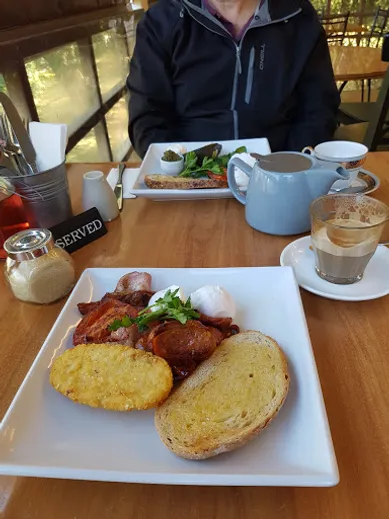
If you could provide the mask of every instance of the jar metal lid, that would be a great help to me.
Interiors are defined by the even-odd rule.
[[[5,241],[3,246],[8,255],[9,258],[18,261],[25,261],[37,258],[47,253],[54,248],[54,241],[51,232],[47,229],[29,229],[16,233]]]

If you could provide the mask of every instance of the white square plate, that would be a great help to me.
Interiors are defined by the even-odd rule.
[[[291,378],[290,392],[280,413],[264,432],[245,446],[235,451],[202,461],[190,461],[178,458],[163,446],[153,424],[153,411],[121,413],[89,408],[72,402],[55,391],[49,384],[49,370],[54,358],[72,344],[72,334],[80,318],[76,304],[101,298],[107,292],[113,290],[120,276],[134,269],[88,269],[84,272],[46,340],[0,426],[0,474],[111,481],[174,484],[254,486],[331,486],[337,484],[339,476],[320,386],[299,292],[291,267],[267,267],[263,268],[198,269],[146,269],[153,277],[153,291],[174,284],[182,286],[187,294],[204,284],[217,284],[226,288],[234,297],[239,310],[235,320],[242,330],[255,329],[273,337],[282,347],[288,358]]]
[[[134,195],[160,201],[226,198],[232,198],[233,196],[229,188],[203,189],[182,190],[166,189],[151,189],[146,186],[144,182],[145,175],[154,174],[164,174],[160,166],[160,161],[165,151],[174,143],[160,143],[156,144],[151,144],[142,163],[138,177],[131,191]],[[221,155],[231,153],[241,146],[246,146],[249,153],[269,154],[271,151],[268,140],[264,137],[259,139],[254,139],[223,141],[216,141],[222,145]],[[189,152],[211,143],[210,140],[205,142],[195,142],[181,143]]]

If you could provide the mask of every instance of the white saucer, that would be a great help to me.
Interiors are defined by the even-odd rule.
[[[377,190],[380,185],[380,179],[375,175],[369,171],[364,169],[361,169],[358,174],[357,178],[348,185],[348,181],[340,180],[336,181],[331,188],[330,194],[336,193],[349,194],[369,194]]]
[[[361,301],[375,299],[382,297],[389,294],[389,249],[384,246],[379,246],[369,263],[366,269],[362,280],[352,285],[341,285],[333,284],[322,279],[318,276],[315,270],[315,257],[313,252],[310,248],[312,239],[308,236],[296,240],[288,245],[283,251],[280,257],[280,262],[281,266],[292,266],[299,286],[310,292],[329,299],[348,301]]]

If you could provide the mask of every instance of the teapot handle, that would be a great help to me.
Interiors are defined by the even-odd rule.
[[[236,182],[235,175],[235,167],[241,170],[250,178],[253,168],[243,161],[237,157],[233,157],[228,164],[227,173],[228,185],[234,196],[238,201],[244,205],[246,205],[246,194],[241,191],[238,186]]]
[[[302,148],[302,153],[307,154],[312,156],[313,155],[314,157],[315,153],[313,147],[309,146]]]

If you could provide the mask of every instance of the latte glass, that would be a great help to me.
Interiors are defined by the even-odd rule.
[[[372,198],[361,195],[347,195],[335,194],[323,196],[313,201],[310,208],[311,220],[311,239],[316,261],[315,266],[317,274],[326,281],[337,284],[351,284],[361,280],[365,270],[380,241],[383,229],[389,218],[389,207],[385,204]]]

